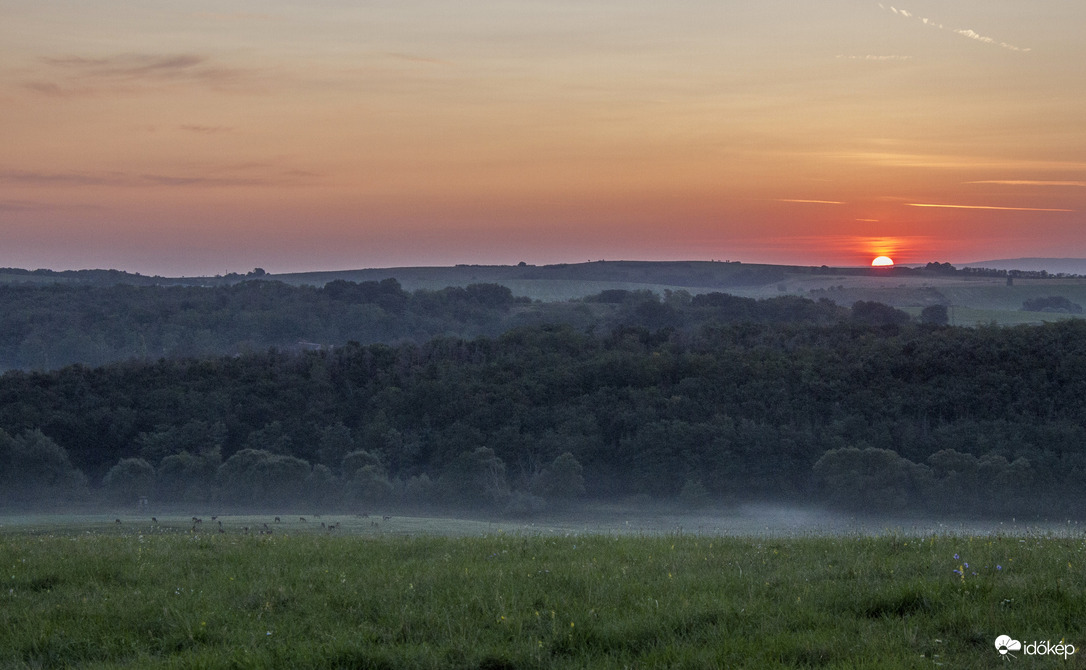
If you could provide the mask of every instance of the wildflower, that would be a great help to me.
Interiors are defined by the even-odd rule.
[[[1002,566],[999,564],[997,564],[996,569],[997,571],[1001,571],[1002,570]]]
[[[955,561],[956,560],[959,560],[960,558],[959,554],[955,553],[953,557]]]
[[[964,568],[969,568],[969,564],[967,562],[965,563],[964,564]]]

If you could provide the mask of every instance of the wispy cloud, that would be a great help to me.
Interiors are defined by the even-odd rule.
[[[115,184],[124,176],[119,173],[106,173],[94,174],[71,172],[60,172],[54,173],[17,170],[0,170],[0,183],[8,183],[43,186],[59,185],[64,186],[94,186]]]
[[[921,17],[904,9],[893,6],[888,7],[879,2],[880,8],[907,19],[914,20],[927,26],[940,30],[950,32],[975,41],[1000,47],[1014,52],[1030,52],[1032,48],[1024,48],[983,35],[969,28],[949,28],[937,21],[925,17]]]
[[[975,181],[962,182],[968,184],[984,184],[1007,185],[1036,186],[1075,187],[1086,187],[1086,181],[1062,181],[1040,180],[981,180]]]
[[[969,209],[984,210],[1019,211],[1050,212],[1073,212],[1076,210],[1056,208],[1007,207],[1001,206],[972,205],[929,203],[907,203],[906,206],[914,207],[935,208]]]
[[[0,200],[0,212],[18,212],[34,210],[40,208],[35,206],[35,203],[25,201],[13,200]]]
[[[45,66],[44,77],[25,81],[21,85],[26,89],[40,94],[57,97],[83,96],[122,90],[133,90],[147,86],[174,84],[195,84],[221,89],[239,87],[252,79],[254,72],[215,64],[209,57],[197,54],[171,54],[127,53],[102,57],[66,56],[41,58],[40,62]]]
[[[841,60],[860,61],[875,62],[898,61],[909,61],[915,58],[910,55],[876,55],[870,54],[861,56],[855,55],[838,54],[837,59]]]
[[[451,65],[450,61],[415,54],[399,52],[382,52],[381,55],[391,59],[415,63],[441,65]]]
[[[218,21],[239,21],[243,22],[256,21],[280,20],[280,17],[271,14],[236,12],[196,12],[191,15],[196,18],[213,20]]]
[[[978,156],[930,154],[918,154],[882,151],[862,151],[847,153],[836,153],[828,155],[837,158],[876,166],[945,169],[961,169],[973,171],[988,170],[1025,171],[1029,170],[1066,171],[1080,172],[1086,169],[1086,161],[1033,160],[1029,159],[1003,159]]]
[[[796,203],[821,204],[838,205],[845,204],[844,202],[840,201],[816,200],[812,199],[776,199],[777,202]]]
[[[235,128],[222,126],[210,126],[187,124],[185,124],[178,127],[182,130],[200,134],[216,134],[233,132]]]
[[[57,202],[45,202],[21,200],[0,200],[0,212],[13,213],[38,211],[78,209],[78,210],[101,209],[98,205],[84,203],[74,204],[69,203],[65,204]]]
[[[98,186],[134,188],[145,187],[198,187],[279,186],[304,183],[317,176],[313,173],[301,170],[276,171],[272,174],[251,176],[237,175],[215,176],[183,174],[156,174],[152,173],[134,174],[115,172],[98,173],[64,172],[55,173],[13,170],[0,170],[0,184],[4,183],[43,187],[54,186],[91,187]]]

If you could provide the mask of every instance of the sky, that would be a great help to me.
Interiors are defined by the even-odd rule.
[[[549,263],[595,260],[721,260],[808,265],[864,265],[879,254],[905,264],[1019,257],[1086,257],[1086,4],[1078,0],[901,0],[902,5],[864,0],[676,0],[395,0],[383,1],[179,0],[175,2],[0,0],[0,267],[65,269],[108,268],[169,276],[226,274],[261,267],[272,273],[417,265]]]

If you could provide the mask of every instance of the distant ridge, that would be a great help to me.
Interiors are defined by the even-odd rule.
[[[986,260],[960,264],[961,267],[988,268],[1002,270],[1045,271],[1053,274],[1075,274],[1086,275],[1086,259],[1078,258],[1017,258],[1011,259]]]

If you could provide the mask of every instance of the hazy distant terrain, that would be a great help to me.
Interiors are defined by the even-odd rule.
[[[882,303],[920,319],[925,309],[946,309],[946,323],[965,326],[1035,324],[1073,318],[1086,302],[1086,277],[1052,275],[1049,270],[970,270],[934,263],[919,268],[899,267],[885,269],[782,266],[727,262],[683,261],[598,261],[575,264],[383,268],[273,275],[262,270],[211,277],[151,277],[112,270],[64,271],[0,269],[0,369],[49,369],[73,363],[96,365],[132,358],[226,355],[277,348],[336,346],[349,342],[423,342],[435,336],[492,337],[516,327],[560,322],[578,328],[608,330],[621,324],[657,329],[666,326],[690,329],[714,320],[744,318],[743,314],[683,313],[691,297],[712,294],[759,300],[790,297],[830,302],[846,310],[859,301]],[[1047,306],[1026,310],[1025,304],[1038,301]],[[790,318],[783,312],[772,319]]]
[[[964,267],[979,267],[1006,270],[1045,271],[1051,274],[1073,274],[1086,275],[1086,259],[1076,258],[1014,258],[1012,259],[1005,259],[978,261],[960,264]]]
[[[268,275],[274,279],[291,284],[320,285],[338,279],[359,282],[395,277],[406,290],[433,289],[483,282],[496,283],[510,288],[514,295],[542,301],[561,301],[580,298],[611,289],[649,290],[661,295],[666,291],[686,291],[692,294],[719,292],[756,299],[795,294],[814,299],[827,298],[847,308],[858,300],[880,302],[918,314],[926,305],[943,304],[951,308],[951,323],[958,325],[1038,323],[1067,317],[1058,313],[1021,312],[1024,300],[1046,296],[1062,296],[1079,305],[1086,305],[1086,277],[1017,277],[1009,287],[1005,276],[947,275],[902,267],[890,269],[809,267],[697,261],[601,261],[585,263],[538,266],[475,266],[394,268],[315,273]],[[1015,259],[973,263],[963,267],[1050,273],[1086,274],[1086,259]]]

